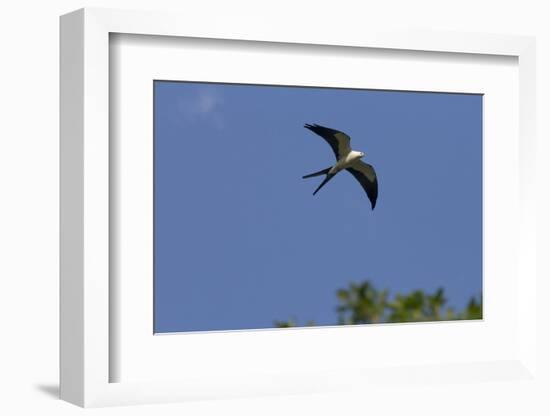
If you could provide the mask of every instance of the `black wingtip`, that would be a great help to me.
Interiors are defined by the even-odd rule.
[[[321,126],[319,125],[314,123],[312,124],[307,123],[303,125],[305,126],[304,127],[311,130],[317,128]]]
[[[325,129],[332,130],[334,129],[331,129],[322,125],[315,123],[311,124],[307,123],[303,125],[306,128],[317,134],[322,135],[320,131]]]

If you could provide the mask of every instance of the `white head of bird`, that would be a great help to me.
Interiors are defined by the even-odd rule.
[[[348,156],[348,161],[358,160],[365,156],[365,154],[364,152],[356,151],[351,151]]]

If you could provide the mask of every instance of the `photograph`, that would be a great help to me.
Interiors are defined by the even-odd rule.
[[[154,212],[154,333],[240,330],[467,320],[482,320],[483,251],[483,95],[449,92],[409,91],[279,85],[263,85],[154,80],[153,174]]]

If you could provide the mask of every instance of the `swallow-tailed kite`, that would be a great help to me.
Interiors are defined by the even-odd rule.
[[[329,181],[339,172],[345,169],[352,174],[361,185],[365,191],[371,203],[372,209],[375,207],[378,193],[378,187],[376,174],[374,168],[369,164],[363,162],[361,158],[365,156],[365,153],[352,150],[350,146],[350,137],[346,134],[340,131],[314,124],[305,124],[305,127],[320,136],[331,146],[336,158],[336,164],[330,167],[308,175],[303,176],[304,179],[323,175],[327,175],[325,178],[313,193],[314,195]]]

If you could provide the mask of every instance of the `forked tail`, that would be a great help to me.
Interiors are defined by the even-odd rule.
[[[324,169],[320,171],[303,176],[303,179],[319,176],[323,175],[328,174],[329,170],[330,172],[331,167]]]
[[[328,174],[327,172],[327,176],[325,178],[313,193],[314,196],[328,181],[329,181],[336,175],[334,174]]]

